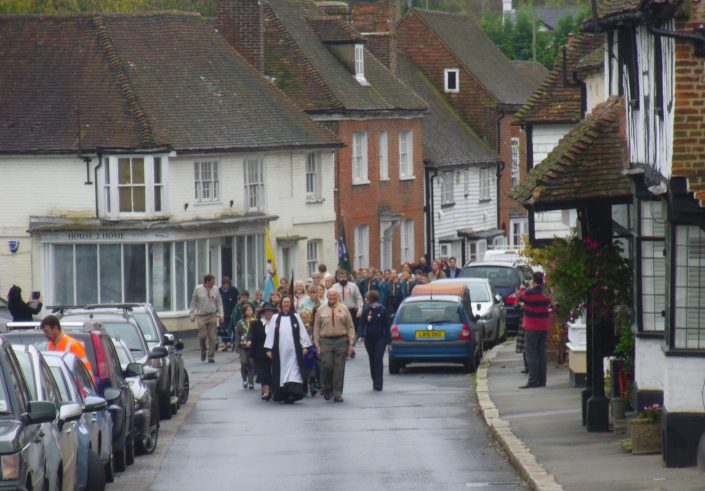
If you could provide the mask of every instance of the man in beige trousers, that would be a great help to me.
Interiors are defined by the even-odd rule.
[[[333,396],[335,402],[344,402],[342,397],[346,356],[353,354],[356,338],[355,327],[349,309],[339,302],[338,292],[334,289],[329,289],[326,295],[328,304],[318,307],[314,324],[314,342],[321,359],[321,379],[323,396],[327,401]]]
[[[208,340],[207,352],[208,356],[208,362],[214,363],[214,356],[217,337],[217,330],[218,322],[224,323],[224,311],[221,297],[217,287],[215,285],[215,277],[211,274],[206,274],[202,285],[198,285],[193,292],[190,307],[190,316],[191,322],[196,322],[198,329],[198,336],[201,349],[201,360],[205,362],[206,356],[206,340]]]

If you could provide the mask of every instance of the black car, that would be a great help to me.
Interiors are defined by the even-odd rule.
[[[515,334],[521,322],[521,312],[516,308],[514,295],[517,291],[522,283],[527,282],[531,278],[532,272],[531,268],[524,264],[496,261],[498,262],[484,262],[472,263],[464,267],[461,273],[461,277],[478,278],[487,278],[491,284],[502,297],[506,310],[506,326],[508,334]]]
[[[43,489],[48,479],[46,472],[46,456],[43,449],[41,425],[56,420],[57,412],[54,403],[47,401],[31,401],[30,393],[22,374],[20,366],[9,342],[0,337],[0,461],[3,473],[0,482],[0,490],[33,489]]]
[[[94,319],[102,319],[106,315],[118,315],[133,319],[141,331],[150,351],[157,347],[166,348],[166,357],[156,357],[149,360],[148,365],[159,370],[157,393],[159,404],[160,419],[168,419],[177,412],[179,407],[187,402],[189,394],[189,380],[188,373],[184,366],[182,355],[183,343],[172,334],[168,332],[150,303],[130,303],[128,304],[105,304],[81,306],[65,306],[49,307],[54,311],[65,318],[90,315]],[[133,352],[133,356],[139,361],[139,355]]]
[[[67,321],[62,323],[62,327],[70,331],[70,336],[83,344],[88,358],[99,396],[111,402],[108,407],[113,419],[113,429],[112,442],[114,471],[121,472],[126,470],[127,465],[134,463],[134,440],[135,436],[134,423],[134,400],[132,392],[125,380],[125,376],[135,376],[135,374],[123,374],[118,357],[109,334],[103,330],[100,322],[74,323]],[[47,341],[43,333],[38,329],[39,323],[20,323],[25,330],[13,330],[18,323],[8,323],[6,336],[11,341],[16,338],[19,344],[36,346],[40,351],[47,350]],[[34,328],[26,329],[32,324],[36,324]],[[113,471],[106,467],[106,473]]]

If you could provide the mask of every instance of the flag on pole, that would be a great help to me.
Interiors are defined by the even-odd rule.
[[[276,269],[275,260],[269,236],[269,229],[265,228],[265,235],[266,259],[266,272],[264,292],[263,299],[265,302],[269,301],[270,296],[273,291],[279,289],[279,281]]]
[[[345,235],[344,217],[342,212],[340,216],[339,227],[338,252],[338,267],[350,273],[352,269],[348,249],[346,244]]]

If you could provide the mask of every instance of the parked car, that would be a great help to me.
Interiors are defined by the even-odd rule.
[[[6,299],[0,297],[0,321],[4,321],[7,322],[12,321],[13,318],[9,311],[8,303]]]
[[[61,326],[67,329],[82,329],[82,331],[71,331],[70,336],[83,344],[92,369],[92,376],[96,384],[98,395],[109,402],[109,409],[113,422],[112,448],[113,452],[113,469],[118,472],[124,471],[128,465],[134,463],[134,402],[132,393],[124,378],[116,351],[109,336],[101,327],[100,322],[73,322],[65,321]],[[38,328],[39,322],[8,323],[4,326],[0,326],[0,330],[11,330],[5,335],[12,341],[22,344],[32,344],[40,350],[46,350],[48,343],[43,333]],[[106,476],[111,470],[106,468]]]
[[[479,317],[479,322],[483,324],[484,340],[486,346],[492,346],[505,339],[507,335],[506,318],[506,309],[502,298],[486,278],[454,278],[452,279],[442,279],[433,281],[432,284],[463,284],[469,287],[472,310],[474,315]]]
[[[48,468],[57,470],[51,472],[49,478],[49,487],[58,490],[73,490],[78,488],[78,429],[77,422],[83,413],[82,407],[75,402],[63,401],[59,389],[47,364],[37,349],[32,345],[21,345],[13,343],[13,349],[18,360],[22,372],[33,399],[51,402],[57,408],[58,416],[53,422],[43,424],[44,435],[39,437],[44,441]]]
[[[393,321],[391,351],[389,355],[389,373],[396,374],[409,363],[420,362],[462,363],[468,371],[474,372],[482,359],[482,326],[478,325],[471,310],[469,289],[463,285],[437,285],[429,284],[416,286],[411,297],[406,298],[399,307]]]
[[[125,378],[134,396],[135,404],[135,427],[136,435],[135,439],[136,449],[140,454],[152,454],[156,448],[159,434],[159,411],[155,388],[159,372],[152,367],[143,366],[135,361],[129,348],[125,342],[118,338],[114,337],[113,342],[124,372],[130,371],[138,375]],[[135,365],[141,365],[142,373],[138,374],[141,370]]]
[[[105,488],[106,480],[104,468],[99,456],[100,427],[98,421],[97,413],[102,412],[109,416],[105,399],[87,394],[84,396],[73,375],[64,361],[62,355],[71,353],[64,353],[53,351],[44,351],[42,355],[52,374],[64,402],[72,402],[80,404],[83,414],[77,422],[78,451],[77,462],[78,486],[79,490],[101,491]],[[107,438],[111,438],[109,432]]]
[[[128,304],[105,304],[69,307],[65,306],[53,307],[54,311],[64,316],[88,315],[93,317],[112,314],[119,315],[133,319],[141,331],[150,351],[159,346],[167,349],[167,356],[163,358],[155,358],[150,361],[149,365],[159,370],[158,387],[159,414],[161,419],[168,419],[177,412],[180,405],[185,404],[188,399],[189,391],[189,382],[188,373],[184,366],[182,355],[183,343],[172,334],[168,333],[151,304],[147,303],[132,303]]]
[[[0,467],[2,471],[2,478],[0,482],[0,490],[35,489],[45,489],[56,490],[58,482],[58,469],[55,458],[48,458],[45,443],[49,437],[44,426],[53,425],[57,418],[58,411],[54,403],[49,401],[37,401],[30,392],[11,344],[7,339],[0,337],[0,413],[2,420],[0,427]],[[59,443],[54,441],[51,450],[55,455],[60,455]]]
[[[98,409],[90,410],[95,407],[93,403],[96,398],[104,400],[98,396],[98,392],[91,375],[81,360],[72,353],[65,353],[53,351],[49,352],[42,352],[47,361],[52,356],[59,357],[63,360],[84,402],[84,415],[89,413],[91,421],[90,433],[91,437],[91,448],[95,450],[99,460],[104,469],[106,482],[114,482],[112,442],[113,422],[107,406],[102,410]]]
[[[485,278],[489,280],[491,284],[502,297],[506,310],[506,321],[508,333],[515,334],[521,322],[521,311],[515,307],[516,300],[514,295],[517,291],[522,283],[528,282],[532,274],[532,269],[527,265],[518,263],[500,262],[482,262],[480,263],[472,263],[464,267],[461,273],[461,277],[466,278]]]

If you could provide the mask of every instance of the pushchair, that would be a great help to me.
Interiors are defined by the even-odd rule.
[[[236,347],[236,343],[235,334],[234,330],[230,330],[227,325],[219,325],[217,329],[217,336],[216,349],[219,349],[221,343],[226,346],[230,343],[231,350],[235,351]]]

